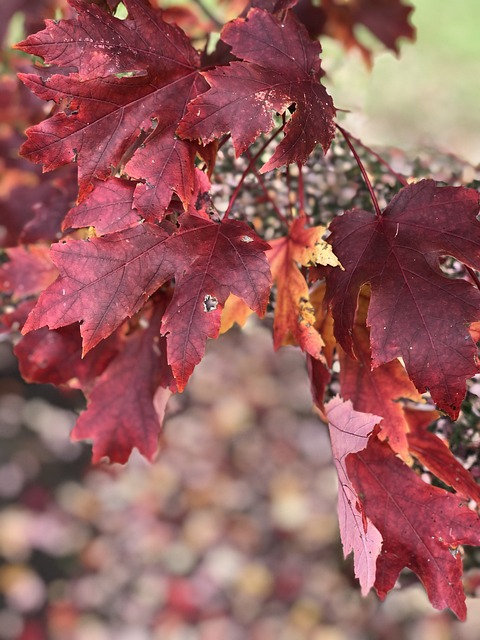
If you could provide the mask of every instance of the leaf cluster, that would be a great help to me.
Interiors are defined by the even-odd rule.
[[[6,332],[22,331],[15,348],[24,379],[82,389],[88,401],[71,437],[93,441],[93,461],[127,462],[133,447],[153,460],[169,396],[182,391],[211,339],[253,314],[273,313],[273,346],[293,345],[304,351],[315,404],[329,426],[339,482],[339,519],[345,554],[354,551],[355,571],[364,594],[373,586],[382,599],[406,566],[420,577],[435,608],[450,607],[462,620],[466,615],[459,544],[480,545],[480,517],[470,506],[480,501],[480,488],[440,438],[427,428],[442,413],[457,420],[466,392],[466,380],[479,373],[476,342],[480,320],[480,254],[479,195],[476,189],[400,174],[374,152],[363,149],[389,173],[391,189],[382,205],[358,151],[362,146],[339,124],[334,103],[324,86],[319,37],[336,36],[348,48],[357,47],[368,64],[372,53],[356,37],[358,24],[365,26],[387,47],[397,52],[399,37],[413,38],[409,7],[400,0],[337,2],[333,0],[257,0],[239,9],[236,2],[226,3],[234,16],[224,24],[191,8],[162,10],[147,0],[70,0],[63,19],[50,19],[15,47],[43,61],[18,77],[36,98],[20,115],[28,133],[13,170],[27,182],[26,198],[18,204],[14,188],[5,203],[5,262],[0,269],[0,288],[7,304],[1,319]],[[351,199],[345,210],[307,194],[308,161],[316,154],[327,154],[336,135],[342,136],[364,182],[368,202]],[[452,491],[427,485],[412,469],[415,458]],[[238,197],[254,180],[260,195],[243,211]],[[222,211],[214,188],[223,181],[231,185],[228,202]],[[337,366],[340,395],[323,404]],[[13,113],[20,89],[12,85],[3,104]],[[43,165],[43,173],[23,175],[26,160]],[[11,150],[19,140],[13,127],[3,142]],[[230,148],[235,156],[228,179],[224,167]],[[53,106],[47,118],[39,105],[44,101]],[[286,198],[276,195],[275,180],[282,185]],[[217,28],[219,39],[212,47],[209,34]]]

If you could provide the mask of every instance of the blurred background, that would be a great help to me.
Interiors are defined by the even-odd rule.
[[[353,575],[351,559],[343,560],[336,515],[336,481],[326,429],[314,414],[302,355],[292,347],[273,352],[270,326],[251,319],[243,331],[235,328],[209,344],[206,358],[196,370],[185,393],[171,400],[157,462],[149,464],[135,454],[126,466],[91,465],[88,444],[71,444],[68,436],[84,400],[79,394],[22,383],[8,341],[0,344],[0,640],[479,640],[480,621],[479,570],[469,566],[465,580],[469,612],[467,623],[459,624],[449,612],[434,612],[414,575],[406,573],[383,604],[372,594],[363,599]],[[418,2],[412,20],[418,30],[418,42],[402,44],[400,59],[386,52],[376,55],[371,74],[355,51],[347,55],[334,41],[324,40],[324,56],[330,90],[338,107],[353,110],[345,118],[346,126],[368,144],[400,147],[412,154],[429,147],[453,152],[475,163],[480,162],[480,111],[477,106],[480,63],[480,6],[476,0],[452,3],[423,0]],[[437,171],[442,163],[434,150],[429,156]],[[211,11],[221,10],[215,2],[210,2]]]
[[[408,1],[414,8],[410,22],[418,29],[416,42],[400,41],[400,55],[383,51],[368,33],[359,30],[364,39],[377,51],[371,72],[363,65],[359,52],[351,51],[347,56],[335,41],[327,38],[322,41],[324,65],[328,72],[327,84],[338,108],[352,110],[345,118],[346,126],[367,144],[393,146],[415,153],[422,149],[428,148],[456,154],[474,164],[480,164],[480,39],[478,35],[480,24],[480,4],[475,0],[461,0],[457,2],[430,0]]]

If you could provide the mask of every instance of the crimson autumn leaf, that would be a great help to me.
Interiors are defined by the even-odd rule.
[[[37,383],[61,385],[65,384],[73,388],[80,388],[87,393],[95,378],[101,374],[110,361],[119,352],[121,345],[120,337],[115,333],[82,358],[82,343],[78,325],[70,325],[56,330],[49,330],[44,328],[28,333],[15,345],[14,352],[18,360],[20,372],[24,380]]]
[[[394,586],[400,572],[405,566],[415,572],[425,586],[432,605],[439,610],[448,607],[463,621],[466,616],[465,597],[461,583],[462,563],[458,545],[464,544],[478,546],[480,542],[480,517],[459,501],[458,497],[439,488],[426,484],[394,454],[390,447],[372,436],[366,449],[348,456],[346,463],[348,474],[361,498],[362,508],[382,535],[383,543],[382,551],[377,561],[375,589],[382,600]]]
[[[14,307],[4,307],[0,315],[0,334],[12,334],[20,330],[23,326],[28,316],[35,304],[35,300],[31,298],[28,298],[19,303]]]
[[[211,185],[208,175],[199,169],[195,169],[194,180],[194,187],[191,199],[187,209],[187,213],[194,216],[198,216],[210,220],[219,221],[219,215],[215,209],[210,191]]]
[[[93,443],[92,462],[97,462],[107,456],[111,462],[125,463],[135,447],[147,458],[151,460],[157,451],[159,435],[166,405],[171,393],[168,387],[168,367],[165,356],[165,339],[160,336],[160,323],[165,304],[162,299],[155,307],[147,328],[139,328],[131,335],[127,337],[123,350],[113,358],[96,382],[94,388],[87,395],[88,402],[87,408],[78,419],[71,436],[73,440],[91,439]]]
[[[333,120],[335,113],[332,100],[320,82],[322,73],[319,55],[321,50],[319,43],[310,41],[303,26],[290,11],[282,22],[269,13],[260,9],[252,9],[246,18],[235,20],[225,26],[221,34],[222,40],[231,46],[233,54],[242,59],[203,74],[212,87],[189,104],[187,114],[176,131],[182,138],[201,138],[205,144],[224,133],[231,132],[237,157],[261,134],[269,131],[274,127],[273,112],[284,113],[294,102],[295,110],[285,129],[285,136],[272,157],[262,168],[262,172],[293,162],[304,163],[316,144],[320,143],[326,152],[334,136]]]
[[[173,298],[162,320],[162,333],[167,333],[167,347],[168,361],[172,368],[179,390],[183,389],[195,366],[204,355],[206,338],[216,338],[220,332],[222,307],[231,293],[243,299],[251,309],[261,316],[265,313],[271,286],[271,275],[265,252],[269,247],[247,224],[239,221],[224,220],[220,225],[198,217],[185,214],[179,218],[181,229],[169,239],[168,246],[172,261],[175,265],[175,289]]]
[[[60,20],[46,20],[46,29],[30,36],[25,41],[18,43],[15,47],[33,55],[43,58],[46,63],[60,67],[75,67],[83,80],[98,78],[136,71],[145,70],[180,76],[197,66],[198,56],[181,29],[164,21],[162,17],[162,11],[151,6],[148,0],[124,0],[124,4],[128,11],[128,17],[124,20],[119,19],[87,0],[67,0],[77,13],[76,19]]]
[[[419,427],[407,434],[409,449],[414,456],[437,477],[456,491],[463,499],[471,499],[480,504],[480,487],[469,472],[454,456],[448,447],[447,443],[440,439],[436,434]]]
[[[0,197],[0,218],[3,231],[0,241],[1,246],[13,246],[19,244],[33,244],[43,240],[51,242],[57,240],[61,235],[61,224],[66,213],[75,201],[77,193],[76,172],[75,167],[65,167],[51,174],[41,174],[40,170],[18,156],[18,147],[23,139],[14,132],[9,133],[7,124],[5,134],[0,141],[0,155],[2,162]],[[0,123],[2,120],[1,105],[2,99],[0,85]]]
[[[325,32],[341,41],[346,48],[357,47],[363,54],[367,62],[371,63],[371,51],[360,41],[356,32],[358,25],[362,25],[367,28],[388,48],[398,53],[398,40],[402,37],[413,40],[415,36],[415,30],[409,22],[409,17],[414,8],[410,5],[404,4],[402,0],[353,0],[347,3],[336,0],[322,0],[322,8],[325,13],[326,23],[324,27]]]
[[[135,187],[134,202],[136,208],[146,220],[153,221],[159,219],[159,213],[166,211],[174,191],[187,209],[194,187],[194,174],[192,170],[195,154],[195,147],[191,143],[175,138],[175,126],[158,131],[159,126],[146,145],[138,149],[133,158],[127,163],[125,170],[129,175],[143,181]]]
[[[475,190],[461,187],[439,187],[433,180],[424,180],[400,190],[379,218],[367,211],[355,209],[333,220],[330,226],[331,235],[328,239],[345,270],[333,269],[327,276],[327,299],[331,303],[337,340],[349,355],[353,355],[352,332],[360,287],[369,281],[371,287],[371,299],[366,322],[371,328],[372,366],[378,366],[402,356],[408,374],[420,392],[429,390],[436,404],[454,418],[458,415],[461,402],[465,394],[465,379],[478,371],[476,347],[469,334],[467,325],[480,318],[480,291],[467,281],[450,279],[440,269],[439,258],[448,254],[475,269],[480,269],[480,226],[476,219],[479,208],[479,195]]]
[[[324,404],[324,398],[327,387],[331,380],[332,376],[330,369],[320,360],[318,360],[307,354],[306,361],[307,372],[310,382],[310,390],[314,404],[319,411],[322,419],[326,420]]]
[[[72,240],[52,245],[51,256],[60,273],[60,277],[42,293],[36,306],[31,313],[23,329],[23,333],[46,326],[53,329],[81,321],[84,354],[113,332],[125,319],[138,311],[146,301],[170,276],[174,270],[166,255],[165,243],[169,236],[166,231],[156,226],[146,224],[102,237],[83,240]]]
[[[382,42],[390,49],[398,53],[398,40],[402,37],[413,40],[415,36],[415,30],[409,22],[410,15],[413,10],[413,6],[404,3],[403,0],[356,0],[348,5],[352,13],[352,19],[354,23],[361,24],[365,26]]]
[[[374,412],[383,418],[380,424],[379,438],[387,440],[392,449],[402,457],[407,463],[410,459],[407,433],[409,429],[409,424],[401,399],[408,399],[416,403],[421,402],[422,398],[409,378],[402,364],[397,359],[372,369],[371,362],[369,331],[366,324],[369,297],[363,291],[359,297],[359,303],[352,332],[352,336],[356,359],[351,358],[339,347],[340,374],[339,378],[342,397],[351,400],[354,408],[360,412]]]
[[[16,13],[24,12],[26,21],[25,26],[27,32],[40,28],[43,18],[47,15],[54,15],[56,0],[35,0],[35,4],[28,0],[2,0],[0,7],[0,41],[2,44],[6,34],[11,20]]]
[[[70,210],[64,219],[62,229],[89,227],[93,225],[98,236],[119,231],[138,225],[140,217],[133,208],[133,200],[136,183],[118,178],[112,178],[106,181],[95,181],[93,192],[81,203]]]
[[[0,268],[0,293],[11,295],[13,301],[21,300],[31,295],[39,293],[56,279],[58,272],[50,259],[48,246],[37,245],[12,247],[4,251],[8,259]]]
[[[68,166],[56,171],[52,174],[43,174],[39,185],[31,188],[27,195],[24,189],[18,189],[12,194],[12,198],[20,198],[20,206],[28,209],[31,202],[32,218],[26,222],[21,233],[20,240],[24,243],[31,244],[41,240],[50,242],[58,240],[61,236],[62,223],[68,210],[76,200],[77,192],[77,182],[76,167]]]
[[[175,277],[175,293],[162,321],[162,333],[168,333],[168,360],[172,367],[179,389],[183,389],[194,367],[202,358],[207,337],[217,337],[220,328],[221,310],[228,295],[233,292],[261,316],[265,311],[270,289],[270,271],[264,251],[269,247],[243,222],[227,220],[219,224],[194,216],[184,215],[179,218],[181,227],[176,230],[170,225],[169,233],[160,227],[146,223],[127,230],[98,238],[57,244],[52,247],[51,255],[60,272],[60,277],[42,293],[23,329],[23,333],[46,326],[53,329],[80,321],[84,354],[114,331],[127,317],[131,317],[162,284]]]
[[[42,162],[46,171],[74,161],[78,162],[80,202],[93,187],[95,178],[103,180],[112,176],[112,169],[126,162],[149,134],[153,134],[154,149],[176,147],[174,131],[189,101],[207,85],[197,72],[199,57],[185,34],[178,28],[163,21],[160,11],[153,8],[144,0],[127,0],[130,19],[122,21],[88,3],[75,0],[73,4],[79,13],[76,19],[49,24],[44,32],[31,37],[18,46],[57,64],[77,66],[78,73],[48,75],[21,74],[21,79],[41,99],[54,101],[60,106],[52,117],[27,131],[28,139],[22,147],[22,155],[35,162]],[[163,173],[161,186],[157,185],[155,193],[163,209],[158,210],[156,218],[162,218],[171,195],[181,180],[193,172],[193,155],[187,163],[185,153],[178,153],[168,164]],[[140,159],[131,166],[139,173]],[[148,173],[149,157],[144,170]]]
[[[353,550],[355,576],[359,579],[363,595],[367,594],[375,582],[376,573],[375,569],[376,561],[381,549],[382,537],[378,530],[370,520],[364,514],[356,491],[347,472],[345,461],[348,454],[363,450],[367,445],[368,439],[374,428],[382,418],[372,414],[354,411],[351,401],[343,401],[337,396],[324,405],[328,422],[334,462],[338,476],[338,512],[340,531],[345,557]]]

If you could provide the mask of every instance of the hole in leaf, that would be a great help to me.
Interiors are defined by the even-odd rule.
[[[204,310],[208,313],[216,309],[218,305],[218,301],[215,297],[208,295],[206,295],[203,302]]]
[[[128,16],[128,12],[126,7],[123,2],[120,2],[117,6],[113,15],[117,18],[121,20],[125,20]]]
[[[465,277],[465,269],[462,263],[450,256],[444,256],[439,258],[439,266],[444,275],[451,279],[456,279]]]

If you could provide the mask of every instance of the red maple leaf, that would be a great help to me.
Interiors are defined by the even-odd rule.
[[[350,552],[354,551],[354,566],[355,574],[361,583],[362,594],[366,595],[373,585],[376,577],[375,569],[376,561],[381,549],[382,536],[372,522],[368,520],[363,511],[356,491],[347,472],[345,460],[349,453],[357,452],[367,447],[368,439],[374,428],[380,422],[381,417],[371,414],[354,411],[351,401],[344,402],[337,396],[324,405],[329,427],[334,462],[338,476],[338,512],[340,531],[345,558]]]
[[[135,447],[146,457],[151,460],[158,449],[158,440],[166,404],[171,394],[169,386],[174,384],[166,362],[165,349],[165,338],[160,337],[160,324],[165,304],[163,298],[155,306],[147,328],[139,328],[131,335],[127,337],[123,350],[112,359],[96,382],[94,387],[87,395],[88,402],[86,410],[79,417],[71,436],[73,440],[91,439],[93,443],[92,462],[97,462],[107,456],[111,462],[125,463]]]
[[[76,19],[66,20],[46,20],[46,29],[28,37],[25,41],[19,43],[14,47],[43,58],[46,63],[60,67],[74,67],[84,80],[143,70],[156,72],[160,70],[166,75],[183,75],[185,69],[196,67],[198,55],[190,44],[183,31],[178,27],[163,21],[162,11],[151,6],[148,0],[127,0],[123,2],[128,11],[128,18],[122,21],[88,0],[69,0],[69,4],[77,11]]]
[[[34,245],[30,246],[19,246],[4,250],[8,259],[0,268],[0,292],[11,294],[12,301],[18,301],[34,294],[38,294],[56,279],[58,272],[49,255],[49,248],[44,245]]]
[[[295,103],[295,112],[285,128],[285,136],[272,157],[262,168],[262,172],[293,162],[304,163],[316,144],[320,143],[326,152],[334,136],[333,120],[335,113],[332,100],[320,82],[322,73],[319,56],[321,49],[319,43],[309,41],[306,30],[290,11],[283,22],[269,13],[260,9],[251,9],[247,18],[234,20],[223,28],[221,39],[231,46],[235,56],[242,59],[203,74],[212,87],[189,104],[187,114],[176,131],[181,137],[193,139],[200,138],[206,144],[224,133],[231,132],[237,157],[261,134],[269,131],[274,127],[273,112],[285,113],[288,107]]]
[[[194,182],[194,187],[191,200],[187,209],[187,213],[194,216],[198,216],[206,219],[218,221],[219,220],[219,216],[214,206],[210,191],[211,185],[208,175],[199,169],[195,169]]]
[[[227,220],[217,224],[198,217],[184,215],[180,218],[181,228],[168,242],[171,259],[175,264],[175,293],[162,321],[162,333],[167,333],[167,345],[168,361],[172,367],[179,390],[183,389],[195,366],[203,357],[206,339],[218,337],[223,306],[231,293],[244,300],[252,310],[262,317],[265,312],[271,286],[271,276],[265,252],[270,246],[261,239],[244,222]]]
[[[136,183],[118,178],[112,178],[106,181],[95,181],[93,192],[80,204],[69,210],[63,221],[62,227],[64,231],[70,228],[80,228],[94,226],[97,235],[103,235],[120,231],[138,225],[140,217],[133,208],[133,200]]]
[[[80,321],[84,354],[109,335],[127,318],[138,312],[149,297],[171,278],[176,277],[175,293],[162,321],[162,331],[168,334],[168,359],[173,369],[179,389],[183,389],[190,374],[203,355],[207,337],[217,337],[219,330],[223,305],[230,292],[242,298],[259,315],[264,314],[271,286],[270,271],[264,251],[270,246],[261,240],[245,223],[227,220],[220,224],[185,214],[181,218],[179,230],[169,224],[169,233],[158,226],[142,224],[130,229],[98,238],[55,244],[51,251],[53,261],[60,271],[60,277],[42,293],[23,329],[23,333],[46,326],[53,329]]]
[[[459,501],[458,497],[443,490],[425,483],[384,444],[373,435],[366,449],[348,456],[346,463],[348,474],[361,498],[362,508],[383,536],[383,549],[377,561],[375,589],[382,600],[393,587],[401,570],[406,567],[415,572],[425,586],[432,605],[439,610],[448,607],[462,620],[466,617],[465,597],[461,583],[462,563],[458,545],[465,544],[478,546],[480,542],[480,517]]]
[[[23,329],[23,333],[46,326],[53,329],[81,321],[84,354],[109,335],[127,318],[138,312],[148,298],[168,279],[173,271],[172,265],[166,261],[165,243],[169,236],[162,228],[146,224],[102,237],[78,241],[74,240],[52,245],[51,256],[60,273],[60,277],[42,293]]]
[[[56,330],[49,330],[44,328],[28,333],[15,345],[14,352],[18,359],[19,367],[22,376],[27,382],[48,383],[58,385],[67,385],[72,388],[80,388],[87,393],[95,378],[101,374],[110,361],[120,351],[121,341],[119,336],[116,332],[100,345],[82,358],[82,343],[78,325],[70,325]]]
[[[413,6],[404,4],[402,0],[355,0],[349,7],[352,13],[352,19],[354,23],[365,25],[374,35],[390,49],[398,53],[399,49],[398,44],[398,40],[402,37],[413,40],[415,36],[415,30],[409,22],[410,15],[413,10]]]
[[[371,328],[372,365],[376,366],[402,357],[410,377],[420,392],[428,390],[439,407],[455,418],[465,393],[465,379],[478,371],[476,359],[477,349],[468,332],[467,324],[480,318],[480,291],[467,281],[447,278],[440,268],[439,258],[446,255],[453,256],[473,268],[480,269],[480,226],[476,219],[479,208],[479,194],[474,190],[461,187],[439,187],[433,180],[424,180],[400,190],[379,218],[364,210],[352,210],[332,221],[329,241],[345,270],[333,269],[327,276],[327,299],[331,303],[337,340],[349,355],[353,355],[352,332],[360,287],[369,281],[371,287],[371,299],[366,322]],[[447,317],[441,310],[448,309]]]
[[[459,460],[455,458],[447,444],[435,434],[421,427],[417,427],[407,434],[409,449],[414,456],[438,478],[451,487],[464,499],[471,499],[480,504],[480,486]]]
[[[414,10],[412,6],[403,4],[403,0],[353,0],[347,3],[336,0],[322,0],[322,8],[325,13],[325,21],[324,30],[327,34],[336,38],[347,48],[356,47],[361,51],[367,63],[372,64],[372,52],[358,37],[358,25],[362,25],[368,29],[388,48],[398,53],[398,40],[402,37],[413,40],[415,36],[415,30],[409,22],[409,15]]]
[[[41,99],[55,101],[59,106],[52,117],[27,131],[28,139],[20,152],[33,162],[42,162],[46,171],[74,161],[78,162],[79,178],[79,201],[83,200],[94,185],[94,179],[108,179],[114,170],[129,160],[148,135],[152,134],[153,149],[185,148],[188,143],[175,143],[174,130],[184,113],[188,101],[206,88],[206,83],[198,73],[199,56],[182,30],[163,21],[160,11],[153,8],[144,0],[130,0],[126,3],[130,19],[120,20],[90,3],[74,0],[78,15],[76,19],[49,23],[46,30],[29,38],[17,47],[40,56],[47,61],[66,66],[65,72],[71,72],[72,66],[78,68],[78,73],[48,75],[20,74],[21,79]],[[176,153],[167,162],[154,190],[159,208],[156,213],[156,219],[163,217],[171,195],[182,184],[188,185],[193,173],[193,153]],[[132,169],[148,181],[151,167],[149,155],[143,164],[141,150],[140,157],[131,164]],[[179,196],[189,198],[182,191]]]
[[[374,368],[371,367],[370,341],[370,333],[366,325],[369,296],[361,293],[352,334],[356,359],[350,357],[339,347],[340,375],[340,386],[342,397],[351,400],[354,408],[361,412],[372,412],[383,417],[379,437],[387,440],[392,449],[402,457],[406,462],[410,460],[407,432],[409,431],[409,423],[404,411],[403,399],[408,399],[416,403],[421,402],[422,398],[409,378],[405,369],[397,359]]]
[[[194,187],[194,174],[193,169],[195,153],[195,146],[186,141],[180,140],[175,136],[175,126],[171,126],[161,130],[157,129],[149,140],[147,145],[139,149],[127,164],[125,170],[131,177],[141,179],[141,183],[137,185],[134,196],[134,203],[136,208],[146,220],[153,221],[158,220],[169,205],[173,192],[178,195],[185,209],[188,207]]]

